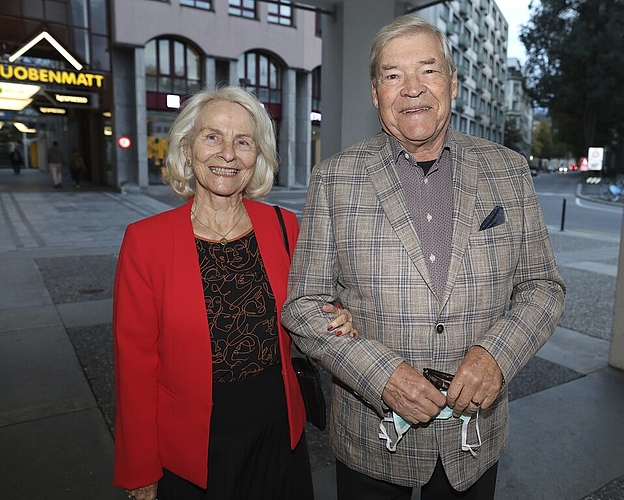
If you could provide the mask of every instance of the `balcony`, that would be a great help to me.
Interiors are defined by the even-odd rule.
[[[465,101],[463,98],[459,97],[458,96],[455,100],[455,110],[460,113],[464,111],[465,107]]]
[[[471,4],[469,0],[461,0],[460,3],[460,7],[459,11],[460,15],[464,20],[468,20],[471,16]]]
[[[478,34],[479,38],[483,41],[487,40],[489,37],[489,30],[487,26],[485,25],[481,25],[479,28]]]
[[[460,35],[459,38],[459,46],[464,49],[468,49],[470,46],[470,39],[469,35],[465,34]]]

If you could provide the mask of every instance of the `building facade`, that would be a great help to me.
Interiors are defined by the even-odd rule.
[[[111,0],[111,52],[113,67],[113,127],[117,136],[127,136],[135,147],[115,150],[117,168],[111,183],[122,188],[127,185],[145,186],[151,182],[159,182],[167,146],[167,135],[178,108],[186,96],[201,88],[226,84],[239,85],[255,93],[263,103],[273,118],[278,132],[278,145],[281,163],[276,183],[289,187],[307,185],[313,156],[313,74],[321,65],[321,45],[315,12],[293,8],[289,2],[279,4],[248,0]]]
[[[516,128],[519,132],[520,139],[520,143],[516,145],[516,149],[527,158],[531,156],[533,127],[534,110],[532,101],[526,91],[526,80],[522,72],[522,67],[520,61],[516,58],[509,58],[507,63],[508,69],[508,77],[506,83],[506,101],[507,117],[515,123]]]
[[[454,104],[451,124],[458,131],[497,142],[502,144],[504,139],[505,109],[505,84],[507,77],[507,50],[508,24],[494,0],[460,0],[449,2],[442,2],[435,5],[418,11],[418,15],[422,16],[446,32],[451,44],[458,75],[458,94]]]
[[[160,183],[167,147],[167,134],[179,108],[186,97],[201,88],[227,84],[239,85],[257,94],[273,118],[279,137],[278,143],[281,166],[276,182],[284,186],[305,186],[318,149],[320,112],[317,108],[320,98],[313,99],[314,89],[320,87],[321,41],[315,10],[295,9],[287,0],[280,4],[249,0],[5,0],[0,5],[0,41],[2,49],[0,82],[4,96],[16,84],[24,85],[19,92],[33,91],[33,99],[20,109],[9,110],[0,100],[0,120],[13,130],[13,123],[22,124],[27,131],[23,138],[31,166],[47,169],[46,150],[56,139],[68,157],[75,148],[87,159],[90,180],[122,189]],[[23,140],[17,131],[14,140]]]
[[[58,141],[68,158],[74,149],[82,153],[89,168],[89,179],[99,183],[105,182],[107,169],[111,167],[111,137],[104,132],[110,131],[112,70],[110,52],[109,12],[107,0],[3,0],[0,5],[0,141],[5,148],[8,142],[23,148],[27,166],[47,169],[47,150],[53,141]]]
[[[417,9],[418,2],[310,1],[316,8],[288,1],[248,0],[4,0],[0,5],[0,40],[2,51],[0,85],[19,83],[38,87],[32,102],[20,111],[3,110],[0,100],[0,122],[20,122],[27,130],[21,137],[33,165],[46,169],[46,150],[52,141],[57,139],[68,156],[73,148],[83,153],[89,168],[89,180],[121,189],[142,188],[160,181],[167,150],[167,134],[181,103],[197,89],[227,84],[239,85],[257,94],[275,121],[281,163],[276,183],[286,187],[307,186],[311,166],[340,146],[336,138],[343,135],[343,141],[355,141],[379,127],[367,88],[366,63],[370,41],[383,20],[378,12],[387,17],[413,11],[440,27],[449,37],[458,70],[459,93],[453,104],[452,125],[459,131],[503,143],[506,106],[515,114],[514,90],[519,82],[509,83],[506,58],[508,26],[494,0],[452,0]],[[324,127],[327,141],[336,142],[321,152],[321,110],[327,118]],[[523,124],[530,109],[529,103],[524,101],[520,110]],[[355,119],[363,111],[366,119]],[[530,146],[530,124],[526,138]]]

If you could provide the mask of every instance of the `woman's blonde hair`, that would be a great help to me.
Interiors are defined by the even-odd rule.
[[[261,103],[254,95],[239,87],[231,86],[226,86],[216,89],[207,89],[199,91],[186,101],[170,130],[167,156],[166,161],[167,173],[164,180],[169,184],[176,195],[184,200],[194,196],[196,186],[194,173],[190,163],[187,159],[188,153],[186,149],[192,142],[195,123],[198,116],[205,106],[216,101],[225,101],[239,104],[249,112],[253,120],[255,128],[253,137],[258,155],[252,176],[243,193],[244,197],[251,199],[261,199],[269,193],[274,183],[274,177],[279,165],[273,121]]]

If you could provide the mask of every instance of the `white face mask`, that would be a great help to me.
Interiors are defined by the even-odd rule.
[[[405,433],[410,429],[412,425],[395,412],[385,414],[379,425],[380,429],[379,438],[386,440],[386,448],[391,452],[396,451],[397,445],[402,439]],[[482,443],[480,434],[478,418],[480,411],[479,409],[475,415],[475,424],[478,443],[470,445],[467,442],[468,425],[473,415],[462,415],[459,417],[462,421],[462,451],[468,451],[474,456],[476,456],[476,452]],[[453,409],[447,405],[440,412],[435,418],[442,420],[450,419],[453,415]],[[383,422],[393,422],[397,437],[394,444]],[[446,395],[445,391],[442,392]]]

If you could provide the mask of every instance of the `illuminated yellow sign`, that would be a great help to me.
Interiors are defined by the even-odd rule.
[[[41,68],[18,66],[7,64],[0,64],[0,78],[41,83],[53,83],[64,85],[79,86],[91,88],[102,88],[104,81],[104,75],[99,74]]]
[[[67,95],[55,94],[54,97],[57,102],[62,103],[87,104],[88,104],[89,100],[87,96]]]
[[[49,107],[39,107],[39,111],[44,114],[55,114],[64,115],[68,112],[67,111],[66,109]]]

